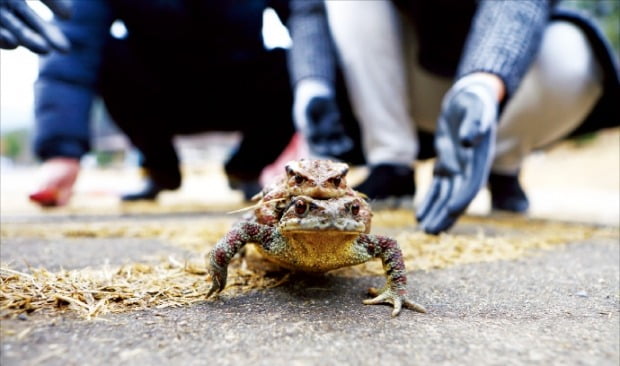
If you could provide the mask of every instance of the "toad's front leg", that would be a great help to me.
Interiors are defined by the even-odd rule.
[[[407,281],[405,268],[402,253],[396,240],[385,236],[375,235],[360,235],[356,244],[365,249],[369,256],[381,258],[384,270],[386,271],[387,281],[386,285],[380,290],[372,288],[368,292],[375,297],[364,301],[364,304],[372,304],[389,303],[395,306],[391,316],[397,316],[400,312],[403,305],[407,308],[418,312],[425,313],[426,309],[422,306],[408,299],[406,292],[406,285]]]
[[[207,262],[207,269],[212,281],[212,285],[207,293],[207,297],[220,292],[225,288],[227,279],[227,269],[230,262],[233,257],[243,246],[249,242],[259,243],[265,245],[270,242],[275,233],[275,228],[247,221],[243,221],[235,225],[215,246],[208,255]]]

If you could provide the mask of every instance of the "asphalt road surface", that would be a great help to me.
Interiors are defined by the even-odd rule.
[[[455,266],[439,270],[409,272],[410,297],[428,308],[427,315],[404,310],[399,317],[391,318],[388,306],[365,306],[361,302],[368,287],[383,285],[382,276],[352,277],[325,276],[312,278],[296,276],[283,286],[207,301],[191,306],[112,314],[89,320],[70,315],[36,315],[2,319],[1,365],[169,365],[375,365],[456,364],[479,365],[618,365],[620,361],[619,290],[619,247],[617,239],[594,239],[565,244],[512,261],[496,261]],[[129,259],[137,260],[166,245],[158,241],[134,239],[133,246],[122,240],[80,238],[80,250],[66,250],[77,246],[75,242],[51,241],[14,238],[2,240],[2,260],[27,255],[34,264],[46,262],[49,266],[80,267],[109,256],[113,263]]]

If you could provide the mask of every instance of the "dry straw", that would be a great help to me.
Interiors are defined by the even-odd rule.
[[[154,263],[134,263],[116,267],[85,268],[70,270],[50,271],[44,268],[31,268],[27,271],[17,271],[9,264],[3,264],[0,270],[0,316],[13,317],[25,312],[50,312],[67,311],[74,312],[85,318],[91,318],[108,313],[116,313],[149,308],[160,308],[189,305],[204,301],[210,284],[205,271],[204,255],[229,228],[233,221],[229,219],[201,218],[187,218],[183,220],[156,220],[83,223],[45,224],[3,224],[0,233],[1,238],[53,238],[61,240],[65,238],[159,238],[172,245],[184,248],[194,254],[192,259],[184,262],[169,256]],[[408,270],[430,270],[465,263],[518,258],[537,249],[544,249],[560,244],[575,242],[594,237],[618,238],[618,230],[579,225],[529,220],[510,216],[487,219],[465,216],[460,225],[468,229],[466,233],[429,236],[415,230],[412,214],[408,211],[379,211],[373,221],[373,232],[391,234],[397,239],[403,251]],[[238,293],[277,286],[289,279],[287,274],[265,260],[250,246],[245,255],[237,257],[230,266],[228,285],[223,296],[233,296]],[[348,276],[384,275],[379,261],[373,261],[362,265],[334,271],[329,275]]]

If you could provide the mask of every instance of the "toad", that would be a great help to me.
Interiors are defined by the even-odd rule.
[[[256,204],[253,214],[257,222],[269,225],[276,225],[284,209],[290,202],[290,197],[302,195],[318,199],[325,199],[346,196],[362,196],[359,192],[355,191],[347,185],[346,178],[349,168],[347,164],[325,159],[301,159],[286,163],[285,172],[275,182],[268,186],[253,199],[260,201]],[[367,226],[371,223],[367,222]]]
[[[372,216],[369,206],[362,198],[356,195],[346,195],[339,197],[324,199],[319,199],[303,195],[291,197],[275,225],[268,225],[250,220],[240,221],[218,242],[208,255],[206,264],[213,283],[206,297],[220,292],[226,285],[228,263],[245,244],[254,243],[262,255],[284,267],[294,270],[317,273],[366,262],[374,258],[380,258],[386,273],[387,281],[384,287],[380,289],[370,288],[369,292],[374,298],[363,300],[364,304],[388,303],[393,305],[392,316],[397,316],[403,307],[420,312],[426,312],[423,306],[415,303],[407,298],[406,287],[407,278],[402,253],[396,241],[386,236],[368,234],[369,229],[366,224]]]

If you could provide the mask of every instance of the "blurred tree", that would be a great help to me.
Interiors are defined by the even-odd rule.
[[[561,6],[583,12],[594,18],[599,25],[615,51],[616,56],[620,59],[620,0],[564,0],[560,2]],[[599,133],[594,132],[571,139],[579,147],[595,140]]]
[[[562,6],[578,10],[585,12],[596,19],[603,31],[614,48],[616,55],[620,58],[620,0],[565,0],[561,2]]]
[[[0,154],[11,159],[12,161],[22,163],[28,163],[32,162],[32,157],[30,153],[30,130],[23,128],[10,131],[3,134],[0,140]]]

